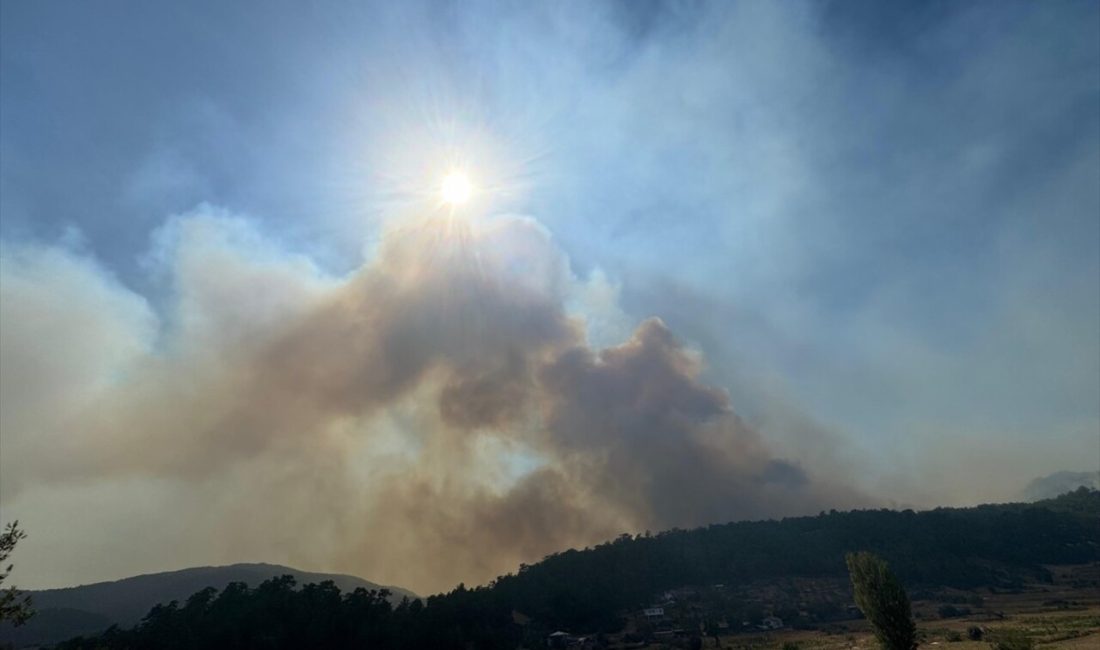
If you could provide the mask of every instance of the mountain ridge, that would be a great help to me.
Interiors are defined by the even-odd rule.
[[[148,573],[112,580],[59,588],[21,591],[31,596],[37,615],[20,629],[0,624],[0,644],[11,643],[16,646],[60,641],[78,635],[98,632],[111,625],[130,626],[138,622],[156,604],[184,600],[193,593],[206,587],[222,589],[231,582],[243,582],[253,587],[270,578],[282,575],[292,575],[299,584],[333,581],[343,592],[351,591],[357,588],[389,590],[394,604],[403,598],[418,599],[419,595],[401,587],[382,585],[348,574],[309,572],[282,565],[265,563],[237,563],[229,565],[190,567],[168,571]]]

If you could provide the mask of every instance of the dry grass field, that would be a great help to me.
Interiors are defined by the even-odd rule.
[[[1075,611],[1055,610],[1015,615],[1006,614],[1004,620],[961,619],[920,622],[918,627],[923,647],[949,646],[951,650],[987,650],[990,646],[990,640],[1003,630],[1018,630],[1032,639],[1037,647],[1079,650],[1100,650],[1100,606],[1094,605]],[[779,631],[763,636],[735,635],[721,639],[723,648],[763,650],[778,649],[795,645],[801,650],[873,650],[878,647],[866,623],[861,621],[850,623],[848,631],[840,633],[827,633],[819,631]],[[983,631],[983,641],[967,640],[967,628],[978,625]],[[703,647],[714,647],[713,639],[705,639]]]

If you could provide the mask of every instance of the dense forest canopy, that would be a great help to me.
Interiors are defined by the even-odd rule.
[[[364,647],[407,648],[514,648],[526,639],[556,628],[597,631],[616,630],[622,613],[644,606],[660,591],[686,585],[734,583],[788,576],[844,576],[846,551],[869,550],[885,558],[907,586],[935,585],[968,588],[981,585],[1011,587],[1024,581],[1050,578],[1042,565],[1083,563],[1100,560],[1100,491],[1083,489],[1035,504],[988,505],[959,509],[942,508],[925,512],[878,510],[837,512],[773,521],[741,522],[619,538],[596,547],[558,553],[473,590],[461,585],[448,593],[391,605],[384,591],[360,589],[343,595],[331,582],[298,587],[290,576],[267,581],[255,589],[234,583],[218,594],[213,588],[200,591],[184,602],[157,606],[132,630],[111,629],[95,639],[75,639],[61,646],[70,649]],[[516,613],[529,624],[518,626]]]

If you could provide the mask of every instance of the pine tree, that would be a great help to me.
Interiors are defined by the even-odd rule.
[[[33,614],[30,597],[26,596],[20,597],[18,590],[13,586],[6,589],[0,589],[0,621],[10,621],[13,625],[18,626],[26,622]],[[26,537],[26,533],[18,527],[18,520],[8,524],[3,533],[0,533],[0,567],[14,549],[18,541]],[[14,566],[9,564],[6,569],[0,570],[0,585],[2,585]]]

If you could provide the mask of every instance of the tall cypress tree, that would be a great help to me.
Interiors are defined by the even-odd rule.
[[[846,560],[857,605],[872,625],[875,635],[884,650],[913,650],[917,646],[915,625],[912,619],[910,601],[903,587],[883,559],[869,552],[847,553]]]

